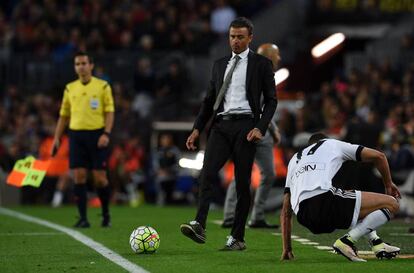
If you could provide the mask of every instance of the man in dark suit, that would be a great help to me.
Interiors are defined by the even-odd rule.
[[[229,41],[233,54],[217,60],[214,64],[211,78],[207,92],[196,120],[191,134],[187,140],[186,145],[189,150],[196,150],[195,143],[208,121],[212,118],[212,125],[206,148],[202,172],[200,178],[199,201],[198,209],[195,220],[181,225],[181,233],[198,243],[205,243],[205,230],[210,201],[212,196],[212,182],[227,160],[232,156],[235,166],[237,201],[234,223],[230,235],[223,250],[244,250],[246,246],[244,239],[245,227],[250,205],[250,179],[255,150],[255,143],[261,140],[266,131],[277,106],[277,101],[275,95],[275,85],[272,64],[270,60],[249,50],[249,45],[253,37],[253,24],[246,18],[241,17],[234,20],[229,26]]]

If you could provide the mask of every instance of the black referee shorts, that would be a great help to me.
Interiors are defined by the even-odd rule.
[[[84,168],[94,170],[99,170],[106,169],[109,151],[108,147],[98,148],[98,142],[99,138],[103,133],[105,129],[100,129],[96,130],[69,130],[69,164],[71,169],[78,168]]]
[[[347,229],[356,223],[357,217],[359,215],[354,216],[354,214],[359,214],[360,204],[360,198],[356,196],[361,193],[354,191],[347,191],[336,188],[332,188],[327,192],[304,200],[300,202],[297,216],[298,222],[309,229],[313,234],[330,233],[337,229]]]

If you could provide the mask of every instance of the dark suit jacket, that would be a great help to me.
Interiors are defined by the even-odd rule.
[[[246,89],[248,102],[254,115],[255,125],[256,128],[260,129],[262,135],[265,135],[266,131],[276,109],[277,104],[275,84],[271,61],[265,57],[250,51],[248,55],[248,60],[246,80]],[[197,129],[201,132],[203,130],[210,118],[216,118],[217,114],[213,109],[216,98],[222,85],[226,68],[231,56],[227,56],[217,60],[214,64],[211,78],[206,95],[202,103],[201,108],[194,124],[193,129]],[[263,108],[261,98],[262,94],[263,96]],[[221,107],[218,109],[222,109],[223,101]]]

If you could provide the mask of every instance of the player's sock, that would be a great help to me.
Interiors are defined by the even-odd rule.
[[[373,241],[378,240],[376,239],[380,239],[380,238],[377,234],[375,230],[371,232],[366,235],[370,242]]]
[[[353,239],[351,240],[356,241],[361,237],[376,230],[379,227],[387,222],[391,219],[391,214],[389,210],[384,208],[384,209],[377,210],[369,214],[359,223],[352,229],[348,232],[348,235]]]
[[[87,219],[86,209],[87,207],[87,188],[86,184],[75,184],[74,189],[75,195],[77,200],[76,200],[80,217],[85,220]]]
[[[97,192],[100,200],[101,202],[102,210],[102,214],[104,218],[109,217],[109,208],[110,192],[110,188],[108,185],[103,187],[97,188]]]

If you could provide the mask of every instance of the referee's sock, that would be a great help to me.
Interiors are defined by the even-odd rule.
[[[74,189],[76,200],[80,217],[82,219],[86,220],[87,218],[86,210],[87,208],[87,188],[86,183],[82,184],[75,184]]]
[[[359,223],[352,229],[348,232],[348,234],[351,238],[353,241],[357,241],[359,238],[372,232],[387,222],[391,219],[391,214],[389,210],[387,209],[381,209],[373,212],[369,214]]]
[[[97,188],[97,193],[99,198],[101,202],[102,210],[102,214],[104,218],[110,217],[109,216],[109,208],[110,192],[110,188],[107,184],[107,186]]]

